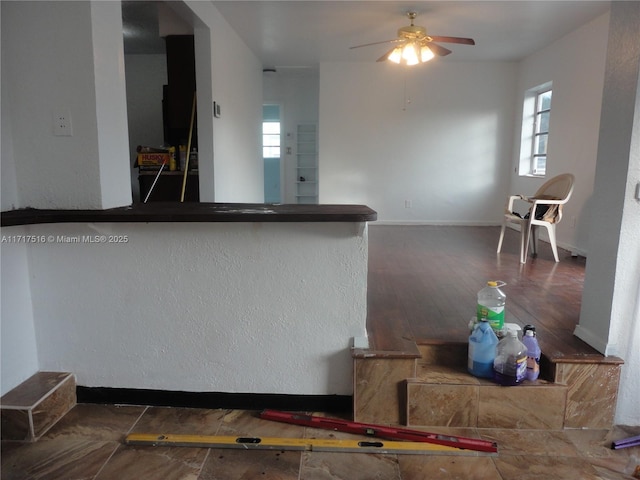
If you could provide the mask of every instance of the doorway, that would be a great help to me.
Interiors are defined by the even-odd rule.
[[[131,160],[131,187],[134,202],[160,201],[181,202],[196,202],[200,200],[199,171],[203,157],[198,140],[199,122],[195,105],[196,77],[199,71],[211,70],[208,64],[196,69],[196,52],[206,47],[210,42],[197,39],[198,34],[202,37],[202,28],[198,33],[193,25],[194,21],[186,6],[180,2],[167,3],[154,1],[122,1],[122,14],[129,140]],[[211,82],[204,81],[196,102],[208,101]],[[205,148],[205,158],[210,158],[210,148]],[[211,135],[205,135],[204,143],[210,142]],[[208,133],[208,118],[203,120]],[[187,150],[191,151],[187,165]],[[206,59],[212,55],[199,55]]]

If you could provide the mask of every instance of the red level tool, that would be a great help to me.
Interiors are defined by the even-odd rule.
[[[444,435],[396,427],[391,427],[347,421],[339,419],[328,418],[302,414],[282,412],[271,410],[265,410],[260,413],[260,417],[264,419],[312,427],[377,437],[393,440],[406,440],[416,442],[426,442],[458,448],[493,453],[497,453],[497,443],[478,439]]]

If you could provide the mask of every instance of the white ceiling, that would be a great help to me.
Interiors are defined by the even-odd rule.
[[[456,0],[424,1],[304,1],[282,0],[272,1],[212,0],[219,11],[262,62],[264,67],[314,66],[323,61],[374,61],[390,48],[385,44],[350,50],[350,46],[396,38],[396,29],[409,23],[405,12],[417,11],[416,25],[426,26],[428,34],[436,35],[470,37],[475,39],[476,46],[442,44],[454,51],[442,61],[516,61],[536,51],[607,11],[610,5],[609,1],[562,1],[544,0],[460,1]]]
[[[350,50],[349,46],[394,39],[398,28],[409,24],[406,12],[415,11],[419,14],[415,24],[425,26],[431,35],[472,37],[476,42],[475,46],[443,44],[454,52],[442,61],[516,61],[540,49],[607,11],[610,6],[610,1],[580,0],[503,0],[499,1],[479,0],[437,0],[433,1],[363,0],[357,1],[315,0],[210,0],[266,67],[301,67],[316,66],[323,61],[374,61],[390,48],[385,44]],[[123,5],[123,21],[126,53],[164,53],[164,42],[158,35],[158,1],[140,1],[124,0]]]

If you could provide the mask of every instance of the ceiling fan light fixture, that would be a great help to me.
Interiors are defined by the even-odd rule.
[[[434,54],[432,50],[426,45],[422,45],[420,50],[421,56],[421,62],[423,63],[428,61],[434,58]]]
[[[426,62],[430,60],[435,56],[432,50],[426,45],[420,45],[416,42],[407,42],[402,46],[398,46],[391,51],[386,58],[390,61],[397,64],[404,64],[408,66],[411,66]]]
[[[401,47],[397,47],[393,49],[393,51],[388,55],[387,59],[392,62],[397,64],[401,64],[400,63],[402,59],[402,49]]]
[[[402,56],[408,66],[416,65],[416,64],[420,63],[416,46],[413,42],[409,42],[403,47]]]
[[[410,66],[428,62],[436,56],[444,57],[453,52],[438,43],[451,43],[467,45],[475,45],[475,41],[471,38],[444,36],[427,35],[425,27],[414,25],[414,21],[418,13],[409,11],[407,15],[411,22],[409,26],[401,27],[397,32],[397,38],[389,40],[382,41],[363,44],[350,47],[352,49],[376,45],[393,43],[397,45],[377,59],[377,62],[383,62],[387,60],[397,64],[402,64]]]

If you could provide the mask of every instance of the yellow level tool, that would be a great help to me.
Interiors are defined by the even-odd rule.
[[[149,446],[223,448],[254,450],[291,450],[329,452],[411,454],[426,454],[480,456],[488,455],[486,453],[467,450],[446,446],[421,442],[369,440],[319,439],[286,438],[272,437],[251,437],[192,435],[164,434],[134,434],[128,434],[124,442],[129,445]]]

